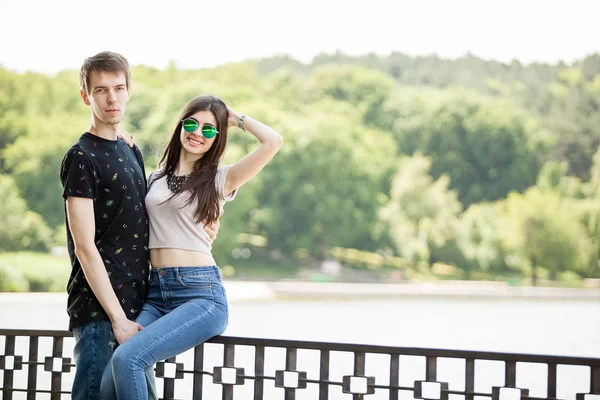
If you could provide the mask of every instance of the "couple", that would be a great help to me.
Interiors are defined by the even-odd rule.
[[[61,166],[60,176],[64,191],[68,246],[72,267],[67,289],[69,324],[76,341],[74,355],[77,367],[72,392],[72,399],[139,399],[156,398],[153,367],[156,362],[175,356],[224,332],[228,321],[228,305],[219,270],[211,254],[211,247],[219,227],[218,219],[225,203],[235,198],[238,188],[256,176],[281,147],[283,138],[274,130],[258,121],[235,112],[216,96],[201,96],[191,100],[174,123],[175,127],[157,170],[146,177],[141,151],[118,128],[131,94],[131,75],[128,61],[117,53],[103,52],[85,60],[80,71],[81,99],[92,110],[90,127],[67,152]],[[252,134],[261,144],[258,148],[234,165],[220,166],[227,140],[228,130],[233,126]]]

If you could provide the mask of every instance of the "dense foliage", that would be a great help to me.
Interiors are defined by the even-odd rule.
[[[250,248],[253,259],[274,260],[285,259],[308,263],[336,257],[345,265],[375,269],[430,272],[454,278],[493,279],[513,276],[560,280],[600,277],[600,154],[600,55],[594,54],[572,64],[505,64],[469,56],[454,60],[403,55],[350,57],[340,54],[320,54],[307,66],[285,56],[200,70],[179,70],[173,65],[164,71],[137,65],[133,70],[133,92],[122,127],[132,133],[145,156],[147,173],[157,167],[157,160],[184,104],[197,94],[215,93],[238,110],[270,124],[285,137],[284,148],[258,178],[243,188],[235,201],[227,205],[214,255],[223,264],[235,262],[242,248]],[[54,76],[32,73],[21,74],[0,68],[0,252],[26,250],[43,251],[64,242],[63,203],[58,175],[61,159],[72,142],[88,127],[89,111],[80,100],[77,71],[64,71]],[[256,146],[250,134],[237,130],[231,132],[225,163],[234,162]]]

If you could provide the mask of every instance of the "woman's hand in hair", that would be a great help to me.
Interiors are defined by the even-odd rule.
[[[241,115],[234,110],[228,106],[227,105],[228,117],[228,128],[237,127],[240,119]]]

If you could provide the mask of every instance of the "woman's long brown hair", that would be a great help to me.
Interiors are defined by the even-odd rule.
[[[188,205],[197,200],[197,208],[194,215],[197,223],[205,218],[209,223],[216,220],[220,214],[219,197],[215,182],[218,166],[225,150],[227,139],[227,128],[228,112],[225,103],[216,96],[200,96],[193,99],[186,105],[179,118],[170,140],[162,156],[159,164],[161,168],[156,177],[152,177],[150,184],[170,173],[174,173],[178,164],[182,147],[180,138],[183,120],[200,111],[209,111],[213,113],[217,122],[217,134],[212,146],[204,155],[194,163],[193,172],[187,182],[178,192],[173,194],[167,201],[186,191],[190,191],[191,195],[187,203]]]

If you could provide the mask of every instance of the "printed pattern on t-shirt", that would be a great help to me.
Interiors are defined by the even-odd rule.
[[[147,290],[148,264],[148,218],[145,207],[146,184],[143,160],[139,150],[136,146],[132,149],[123,140],[112,141],[101,138],[86,132],[67,153],[61,166],[61,182],[63,186],[63,198],[80,197],[92,199],[94,208],[95,242],[116,294],[128,318],[133,320],[139,313]],[[75,252],[75,245],[70,231],[67,227],[68,248],[73,269],[68,284],[68,313],[70,317],[69,329],[92,321],[109,319],[91,290]],[[65,219],[68,227],[68,220],[65,203]]]

